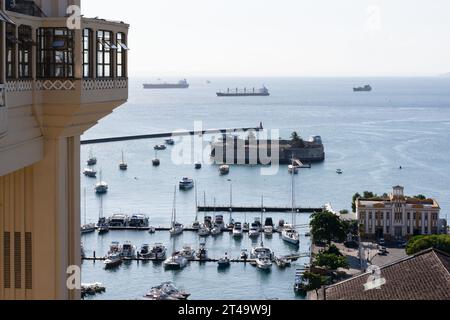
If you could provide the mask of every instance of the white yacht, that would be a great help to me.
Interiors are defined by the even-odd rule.
[[[150,246],[149,244],[143,244],[139,252],[139,257],[146,259],[150,258],[151,255]]]
[[[264,245],[262,242],[261,245],[257,247],[252,248],[250,256],[251,259],[256,259],[262,257],[267,257],[272,260],[274,258],[274,254],[272,250],[270,248],[264,247]]]
[[[92,233],[96,231],[96,225],[93,223],[87,223],[87,219],[86,214],[87,214],[86,201],[86,188],[84,188],[83,200],[84,202],[84,224],[81,228],[81,234],[85,234]]]
[[[206,237],[210,235],[210,229],[208,229],[203,223],[198,230],[198,235],[201,237]]]
[[[257,268],[264,270],[268,270],[271,269],[273,264],[271,259],[269,257],[265,256],[261,256],[256,259],[256,264]]]
[[[293,226],[285,226],[285,227],[282,232],[282,237],[283,241],[296,245],[299,245],[300,243],[299,234],[295,229]]]
[[[234,225],[233,232],[233,234],[232,232],[234,238],[242,238],[243,234],[242,225],[240,222],[236,222]]]
[[[174,197],[172,215],[172,225],[170,231],[170,235],[173,236],[181,234],[184,230],[184,226],[176,221],[176,195],[177,189],[175,186]]]
[[[220,227],[216,225],[211,229],[211,235],[214,236],[220,235],[222,231]]]
[[[120,254],[116,252],[117,253],[112,253],[107,256],[104,262],[105,266],[106,269],[113,268],[119,266],[121,263],[122,265],[122,258]]]
[[[245,260],[247,260],[249,257],[248,251],[247,249],[243,249],[241,252],[240,257],[240,259]]]
[[[267,237],[271,237],[273,234],[273,227],[271,226],[265,226],[264,229],[264,233]]]
[[[175,252],[173,255],[164,261],[164,267],[167,269],[182,269],[187,266],[188,262],[189,261],[178,252]]]
[[[222,165],[221,167],[220,165],[219,171],[221,175],[225,175],[229,174],[230,170],[230,166],[226,165]]]
[[[94,156],[92,152],[92,148],[89,153],[89,157],[87,161],[87,165],[89,166],[93,166],[97,164],[97,158],[95,157]]]
[[[162,260],[166,259],[166,254],[167,250],[165,246],[159,243],[158,243],[154,245],[150,252],[150,257],[151,259]]]
[[[215,215],[215,219],[214,223],[216,227],[217,226],[220,230],[223,230],[225,227],[224,219],[223,215],[217,215],[216,217]]]
[[[95,186],[95,190],[97,194],[104,194],[108,192],[108,188],[109,188],[107,183],[102,180],[102,173],[100,170],[100,179],[96,185]]]
[[[201,243],[199,248],[196,254],[196,258],[200,260],[207,260],[208,258],[208,250],[206,249],[206,245],[205,243]]]
[[[187,245],[183,247],[180,253],[182,256],[188,260],[194,260],[195,258],[195,250],[190,246]]]
[[[189,190],[193,188],[194,186],[194,180],[190,178],[186,177],[185,177],[180,180],[179,185],[180,190]]]
[[[288,171],[291,175],[292,173],[294,174],[298,174],[299,172],[299,167],[295,165],[289,165],[288,167]]]
[[[275,257],[275,262],[279,268],[285,268],[290,266],[291,264],[291,262],[287,259],[283,257],[277,257],[276,259]]]
[[[121,254],[123,258],[124,259],[128,260],[132,259],[136,257],[136,247],[131,244],[132,243],[128,241],[124,243],[122,247]]]
[[[338,169],[337,168],[336,173],[340,175],[343,174],[343,170],[342,169]]]
[[[252,238],[258,238],[260,235],[260,230],[259,226],[255,223],[253,223],[249,231],[249,237]]]
[[[218,267],[221,268],[226,268],[230,266],[230,259],[228,258],[228,254],[226,253],[224,257],[220,258],[218,261]]]

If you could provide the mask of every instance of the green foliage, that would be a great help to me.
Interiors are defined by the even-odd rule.
[[[347,210],[342,210],[341,209],[340,214],[343,215],[349,214],[349,211]]]
[[[347,235],[351,234],[353,236],[358,236],[359,234],[359,222],[355,220],[356,221],[343,221],[342,223],[344,230],[345,234]]]
[[[316,266],[323,267],[329,270],[336,270],[340,268],[342,268],[349,269],[349,265],[347,260],[345,256],[335,254],[326,252],[327,251],[322,251],[314,256],[314,265]]]
[[[343,256],[339,249],[334,245],[330,245],[328,249],[322,252],[329,254],[333,254],[337,256]]]
[[[311,231],[314,241],[319,242],[326,242],[329,246],[334,239],[338,242],[343,242],[346,238],[346,234],[342,223],[338,216],[328,211],[318,212],[313,214],[311,218],[310,227],[311,225]]]
[[[353,213],[356,213],[356,200],[359,198],[361,198],[361,195],[359,193],[355,193],[355,194],[352,199],[352,209]]]
[[[428,198],[424,195],[420,194],[419,195],[412,197],[415,199],[421,200],[425,200]]]
[[[377,197],[378,196],[374,193],[369,191],[364,191],[363,196],[364,199],[372,199]]]
[[[308,291],[316,290],[315,291],[317,292],[322,286],[327,284],[327,277],[322,276],[319,274],[308,272],[306,272],[303,276],[305,280],[309,281],[308,282],[308,284],[306,288],[304,288]]]
[[[406,247],[406,251],[408,255],[413,255],[417,253],[427,249],[434,248],[450,254],[450,235],[428,235],[426,236],[417,236],[412,238],[408,243]]]

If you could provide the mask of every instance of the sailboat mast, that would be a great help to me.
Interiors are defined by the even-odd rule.
[[[103,218],[103,197],[100,197],[100,204],[99,217],[100,219]]]
[[[86,214],[87,216],[86,210],[87,212],[86,207],[86,187],[84,187],[83,191],[83,195],[84,201],[83,199],[84,209],[84,225],[86,225]]]
[[[292,194],[292,223],[294,226],[295,208],[295,181],[294,176],[295,172],[294,164],[294,160],[292,160],[292,167],[293,165],[291,176],[292,174],[292,184],[291,188]]]
[[[197,184],[195,181],[195,211],[196,213],[195,222],[198,222],[198,199],[197,188]]]
[[[231,182],[230,187],[230,223],[232,222],[232,218],[233,202],[233,186]]]
[[[176,223],[176,194],[177,188],[175,185],[174,192],[173,206],[172,215],[172,226],[174,227]]]
[[[203,194],[204,196],[204,209],[205,207],[204,216],[204,220],[206,217],[206,192],[205,190]]]

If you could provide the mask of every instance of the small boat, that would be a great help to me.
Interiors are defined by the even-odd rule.
[[[172,139],[166,139],[165,142],[167,145],[171,145],[171,146],[175,144],[175,141]]]
[[[270,237],[273,235],[273,227],[271,226],[265,226],[264,228],[264,232],[265,236]]]
[[[190,294],[176,288],[172,282],[166,282],[158,286],[152,288],[150,292],[145,295],[144,298],[150,300],[164,300],[181,301],[189,299]]]
[[[283,257],[277,257],[276,259],[275,257],[275,262],[279,268],[285,268],[290,266],[291,264],[291,262],[287,259]]]
[[[183,233],[184,229],[184,228],[183,224],[178,223],[174,223],[172,226],[172,228],[170,230],[170,234],[171,236],[175,236]]]
[[[244,261],[248,259],[249,257],[248,251],[247,249],[243,249],[241,252],[240,257],[240,259],[244,260]]]
[[[160,166],[160,160],[155,158],[155,159],[152,160],[152,165],[155,166]]]
[[[103,216],[103,198],[100,198],[100,199],[99,219],[97,225],[98,234],[101,235],[109,232],[110,228],[108,220]]]
[[[201,237],[206,237],[210,235],[210,230],[211,229],[207,228],[203,223],[198,230],[198,235]]]
[[[151,234],[157,233],[156,232],[156,228],[154,227],[150,227],[149,232]]]
[[[97,164],[97,158],[93,156],[92,150],[90,150],[89,157],[87,161],[87,165],[89,166],[93,166]]]
[[[102,180],[102,172],[100,172],[100,178],[98,182],[95,186],[95,192],[98,194],[104,194],[108,192],[109,187],[107,183],[103,181]]]
[[[179,182],[179,186],[180,190],[189,190],[193,188],[194,186],[194,180],[190,178],[186,177],[185,177]]]
[[[150,257],[151,259],[162,260],[166,259],[166,254],[167,250],[163,244],[157,243],[152,248],[150,252]]]
[[[337,168],[336,173],[340,175],[343,174],[343,170],[342,169],[338,169]]]
[[[124,259],[129,260],[135,258],[136,254],[136,247],[131,244],[132,243],[128,241],[124,243],[122,247],[121,254]]]
[[[289,165],[288,167],[288,171],[291,175],[292,173],[294,174],[298,174],[299,172],[299,167],[294,165]]]
[[[128,223],[128,227],[133,228],[139,229],[140,228],[148,228],[149,226],[149,219],[146,215],[142,214],[133,214],[129,220]]]
[[[304,276],[307,270],[306,268],[300,268],[296,270],[295,279],[294,289],[295,293],[301,296],[305,297],[307,294],[309,282]]]
[[[195,258],[195,250],[190,246],[184,246],[181,251],[180,254],[185,258],[188,260],[194,260]]]
[[[180,252],[175,252],[173,255],[164,261],[164,267],[167,269],[182,269],[187,266],[188,262],[188,260],[184,257],[182,256]]]
[[[108,269],[116,267],[122,264],[122,258],[120,254],[116,252],[117,253],[112,253],[107,256],[104,262],[106,270],[107,269]]]
[[[176,196],[177,188],[175,187],[173,204],[172,217],[172,225],[170,230],[170,234],[171,236],[175,236],[183,233],[184,229],[184,226],[176,221]]]
[[[282,232],[282,237],[283,241],[287,242],[294,245],[299,245],[300,243],[299,235],[298,233],[293,226],[288,226],[290,225],[286,226],[285,227]]]
[[[192,229],[197,230],[199,230],[201,226],[199,221],[194,221],[192,225]]]
[[[221,268],[228,268],[230,265],[230,258],[229,260],[228,255],[229,254],[225,253],[225,256],[219,259],[218,262],[218,267]]]
[[[230,170],[230,166],[226,165],[222,165],[221,167],[220,165],[219,171],[221,175],[225,175],[229,174]]]
[[[211,235],[214,236],[220,235],[222,231],[220,227],[216,225],[212,228],[214,229],[211,229]]]
[[[232,220],[226,225],[226,229],[231,230],[235,229],[234,228],[235,223],[234,220]]]
[[[97,172],[96,170],[88,168],[86,168],[85,170],[84,168],[83,174],[87,177],[92,178],[96,178]]]
[[[212,218],[211,216],[205,216],[204,219],[204,226],[209,229],[211,229],[213,227]]]
[[[81,227],[81,234],[86,234],[90,233],[95,232],[96,228],[95,223],[88,223],[90,224],[86,224]]]
[[[260,235],[260,227],[255,223],[254,222],[251,226],[250,230],[249,231],[249,237],[252,238],[258,238]]]
[[[124,159],[124,154],[122,150],[122,160],[120,164],[119,165],[119,169],[123,171],[126,171],[128,168],[128,166]]]
[[[150,258],[151,255],[150,246],[149,244],[143,244],[139,252],[139,257],[146,259]]]
[[[243,234],[242,225],[240,222],[236,222],[234,225],[233,231],[232,234],[234,238],[242,238]]]
[[[224,219],[223,215],[216,215],[215,218],[214,225],[218,227],[221,230],[225,229],[225,226]]]
[[[282,219],[281,221],[280,219],[277,227],[277,231],[280,232],[284,229],[285,224],[285,220]]]
[[[256,259],[256,265],[258,269],[267,270],[271,269],[273,264],[271,259],[269,257],[265,256],[261,256]]]
[[[250,227],[249,223],[245,222],[243,225],[243,232],[249,232],[250,228]]]
[[[165,150],[167,149],[166,145],[155,145],[154,148],[154,150],[161,150],[159,151]]]
[[[272,250],[269,248],[265,247],[263,243],[261,243],[259,247],[256,247],[252,248],[250,256],[251,259],[254,259],[262,257],[267,257],[272,260],[274,258],[274,254]]]
[[[201,243],[199,248],[196,254],[196,258],[200,260],[208,260],[208,250],[206,249],[206,245],[205,243]]]
[[[368,92],[372,91],[372,87],[370,85],[366,85],[362,87],[357,87],[353,88],[353,91],[356,92]]]
[[[195,164],[195,169],[197,169],[198,170],[202,168],[202,163],[198,162],[196,163]]]

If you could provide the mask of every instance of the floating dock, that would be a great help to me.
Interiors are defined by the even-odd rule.
[[[259,212],[264,211],[262,212],[283,213],[292,213],[293,209],[288,207],[266,207],[260,208],[262,207],[242,206],[235,207],[223,206],[199,206],[198,209],[199,212],[231,212],[235,213],[254,212]],[[294,211],[300,214],[310,214],[318,212],[322,212],[325,210],[322,208],[295,208]]]

